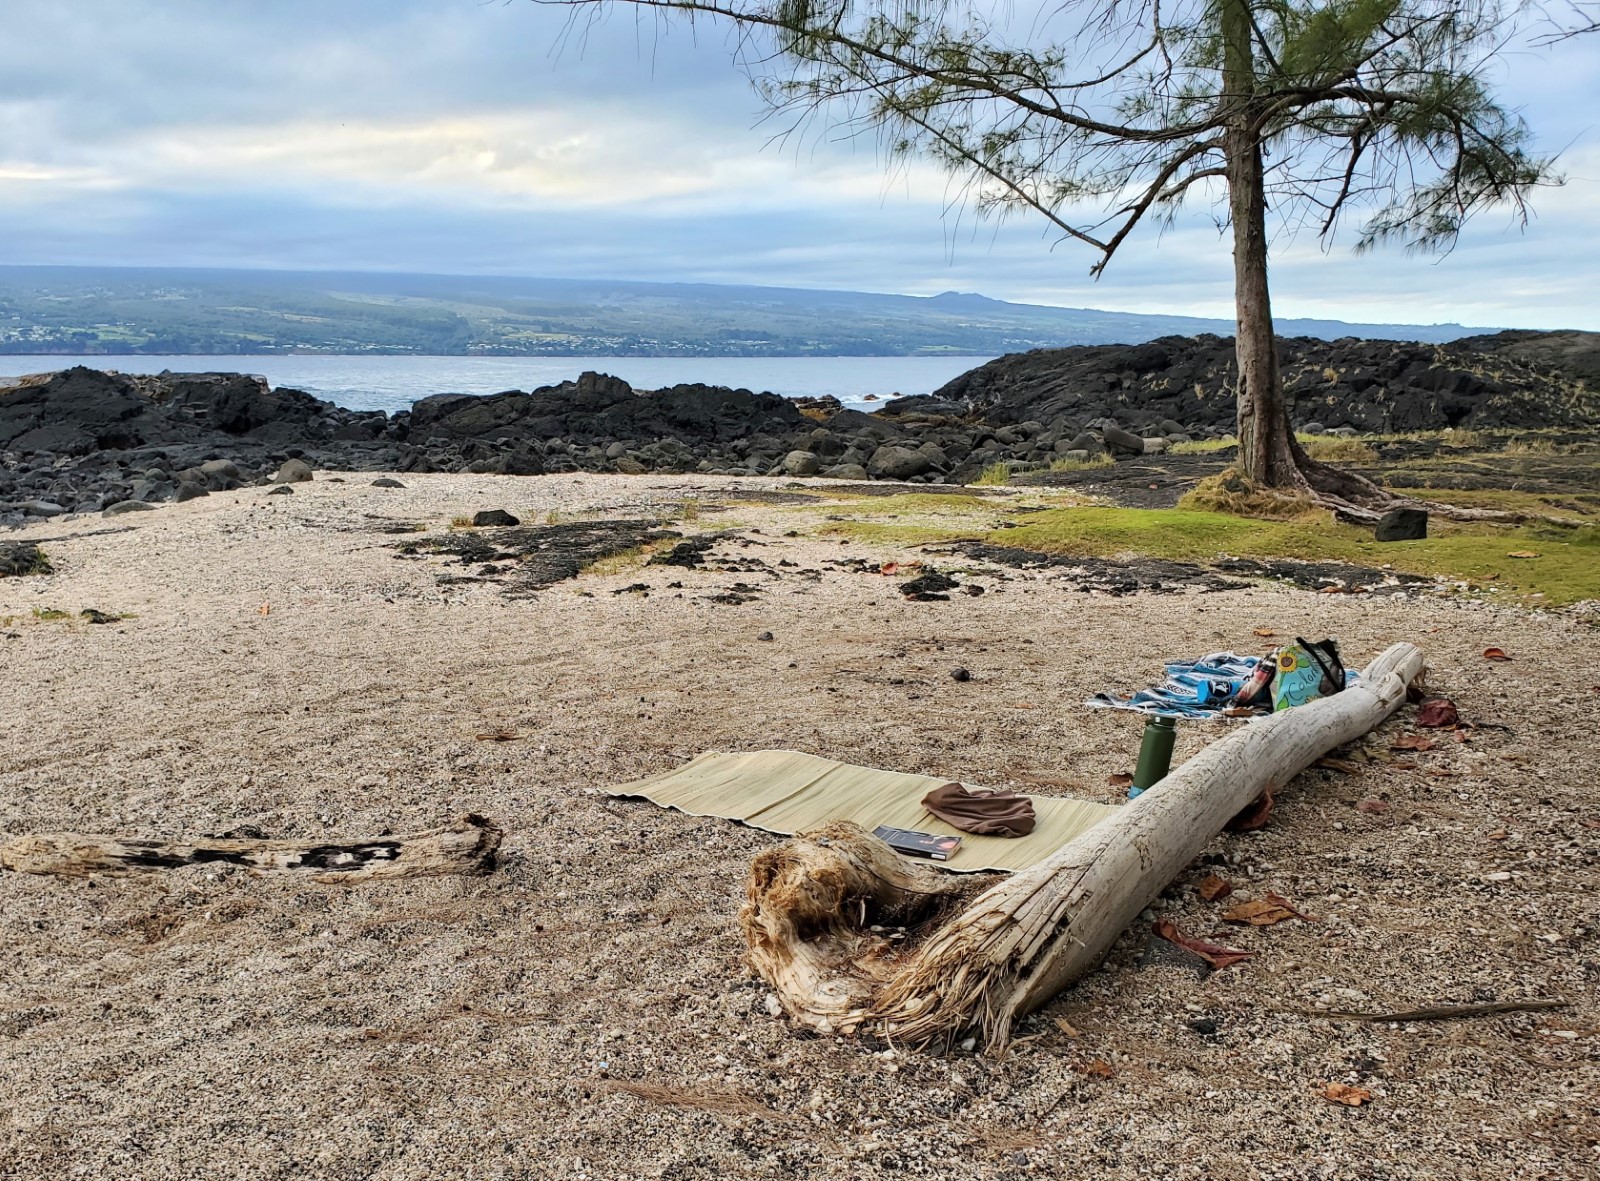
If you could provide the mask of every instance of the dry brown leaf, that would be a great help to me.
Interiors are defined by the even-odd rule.
[[[1359,773],[1361,769],[1359,764],[1347,759],[1331,756],[1324,756],[1316,761],[1316,766],[1341,772],[1347,774]]]
[[[1359,1106],[1371,1100],[1371,1092],[1365,1089],[1331,1081],[1325,1085],[1320,1093],[1324,1098],[1336,1103],[1349,1106]]]
[[[1152,926],[1153,933],[1158,937],[1166,940],[1195,954],[1218,970],[1244,962],[1252,956],[1252,952],[1227,948],[1195,938],[1184,936],[1173,921],[1159,918]]]
[[[1264,628],[1255,628],[1252,633],[1255,637],[1270,638],[1275,637],[1279,634],[1272,629]]]
[[[1087,1076],[1101,1078],[1111,1078],[1115,1074],[1111,1065],[1103,1059],[1096,1058],[1088,1063],[1079,1067],[1079,1071]]]
[[[1542,556],[1540,553],[1532,551],[1514,551],[1507,554],[1507,558],[1520,559],[1535,559]]]
[[[1409,770],[1416,769],[1419,764],[1411,760],[1395,760],[1390,763],[1391,768],[1397,770]]]
[[[1056,1018],[1054,1023],[1060,1032],[1065,1036],[1069,1038],[1076,1038],[1081,1036],[1081,1031],[1064,1018]]]
[[[1223,913],[1222,918],[1226,921],[1255,926],[1268,926],[1295,917],[1292,912],[1263,900],[1251,900],[1236,905]]]
[[[1416,720],[1419,726],[1430,728],[1442,728],[1456,725],[1459,719],[1456,707],[1450,699],[1441,697],[1424,700],[1419,706]]]
[[[1390,750],[1402,750],[1424,752],[1432,750],[1435,744],[1431,738],[1419,735],[1402,735],[1393,740],[1390,745]]]
[[[1197,893],[1205,902],[1214,902],[1227,896],[1233,891],[1233,885],[1226,880],[1214,874],[1208,874],[1197,886]]]
[[[1486,834],[1486,839],[1494,841],[1504,840],[1508,838],[1509,834],[1507,830],[1502,829]]]
[[[509,742],[519,740],[521,736],[509,728],[497,728],[489,732],[475,735],[476,741]]]
[[[1600,829],[1600,819],[1585,818],[1581,822],[1583,827],[1589,829]]]
[[[1114,787],[1127,787],[1133,785],[1133,775],[1126,773],[1115,773],[1107,777],[1108,785]]]
[[[1389,811],[1390,805],[1381,799],[1364,799],[1356,804],[1356,811],[1372,814],[1379,814]]]
[[[1258,830],[1266,825],[1273,811],[1276,789],[1275,785],[1269,785],[1266,791],[1254,802],[1243,809],[1230,820],[1225,828],[1232,832],[1245,832]]]
[[[1243,902],[1232,907],[1221,916],[1225,921],[1257,926],[1269,926],[1292,918],[1309,921],[1309,917],[1299,911],[1282,896],[1268,891],[1263,899]]]
[[[1489,647],[1484,650],[1483,655],[1485,659],[1498,662],[1505,661],[1509,661],[1512,659],[1501,647]]]

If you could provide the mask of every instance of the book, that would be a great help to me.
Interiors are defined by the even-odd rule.
[[[897,852],[910,856],[929,858],[936,860],[947,860],[955,854],[959,848],[962,838],[880,825],[874,831],[874,835],[886,842]]]

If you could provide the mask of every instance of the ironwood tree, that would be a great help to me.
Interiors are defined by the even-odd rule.
[[[965,195],[981,214],[1036,214],[1096,255],[1090,273],[1100,276],[1135,229],[1172,219],[1186,200],[1208,202],[1232,237],[1235,274],[1239,468],[1252,482],[1370,511],[1388,495],[1364,480],[1311,461],[1292,434],[1277,363],[1268,277],[1270,231],[1306,231],[1331,240],[1344,222],[1358,218],[1357,251],[1395,242],[1416,251],[1448,250],[1470,213],[1506,203],[1525,221],[1529,189],[1553,179],[1550,160],[1534,153],[1527,125],[1493,95],[1491,72],[1523,12],[1509,0],[1046,0],[1035,8],[958,0],[542,0],[596,13],[621,6],[729,23],[737,32],[737,56],[775,111],[835,117],[849,129],[874,131],[896,155],[931,157],[963,181]]]

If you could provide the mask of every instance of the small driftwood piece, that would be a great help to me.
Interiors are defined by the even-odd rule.
[[[1305,1015],[1336,1020],[1356,1020],[1383,1023],[1408,1023],[1494,1016],[1509,1013],[1552,1010],[1568,1008],[1571,1003],[1559,998],[1495,1002],[1439,1006],[1407,1011],[1384,1013],[1367,1013],[1355,1011],[1320,1010],[1301,1010]]]
[[[1286,782],[1331,750],[1368,732],[1405,702],[1407,687],[1425,669],[1421,651],[1411,644],[1396,644],[1378,656],[1355,687],[1239,728],[1174,771],[1165,780],[1040,863],[993,885],[908,952],[867,930],[890,914],[902,921],[930,918],[942,893],[936,871],[904,861],[857,826],[840,824],[799,836],[754,860],[740,917],[751,964],[772,987],[794,1021],[822,1032],[869,1032],[914,1045],[951,1042],[970,1029],[994,1052],[1004,1051],[1016,1019],[1040,1006],[1093,967],[1143,908],[1245,807]]]
[[[411,877],[484,874],[490,872],[502,837],[502,829],[481,815],[465,814],[443,827],[405,836],[386,836],[359,841],[333,842],[208,838],[192,843],[132,839],[110,835],[63,833],[22,836],[0,845],[0,868],[18,872],[67,876],[116,875],[201,864],[235,865],[262,872],[300,872],[319,882],[350,882]]]

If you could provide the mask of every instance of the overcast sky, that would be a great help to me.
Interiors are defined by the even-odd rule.
[[[757,98],[714,29],[658,31],[619,14],[578,44],[560,37],[561,12],[516,0],[6,0],[6,65],[0,76],[0,262],[385,270],[724,282],[930,294],[952,289],[1055,305],[1231,316],[1231,265],[1227,245],[1204,217],[1134,241],[1099,282],[1088,279],[1089,253],[1022,219],[997,226],[952,208],[948,182],[929,166],[886,170],[875,145],[817,133],[776,143]],[[1561,150],[1568,185],[1537,194],[1536,219],[1525,231],[1504,211],[1481,214],[1448,258],[1409,258],[1396,249],[1356,259],[1343,242],[1327,252],[1311,237],[1275,244],[1274,275],[1277,313],[1353,320],[1600,329],[1600,36],[1505,60],[1502,93],[1526,114],[1547,150]]]

